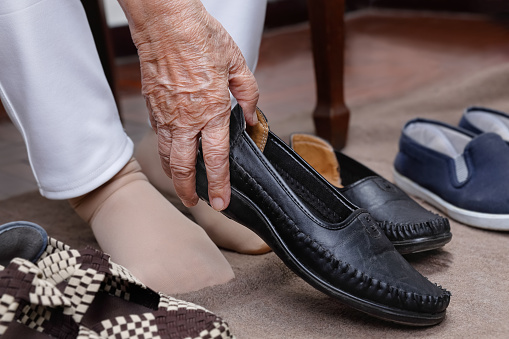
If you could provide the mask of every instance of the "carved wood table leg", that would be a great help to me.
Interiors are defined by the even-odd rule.
[[[344,0],[307,0],[309,16],[310,21],[317,94],[317,103],[313,115],[314,122],[317,135],[329,141],[335,148],[340,149],[346,145],[347,136],[350,113],[344,102],[343,72],[344,66]]]

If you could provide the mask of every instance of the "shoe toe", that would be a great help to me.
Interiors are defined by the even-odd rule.
[[[330,267],[325,266],[321,274],[325,276],[330,275],[335,285],[342,286],[344,290],[357,295],[361,295],[375,303],[386,304],[402,315],[423,314],[435,314],[445,311],[449,303],[450,293],[431,282],[412,267],[395,249],[368,213],[364,212],[359,214],[349,227],[355,228],[343,241],[338,241],[332,252],[331,258],[327,259],[331,261]],[[327,253],[326,248],[322,251]],[[323,253],[323,258],[327,258]]]

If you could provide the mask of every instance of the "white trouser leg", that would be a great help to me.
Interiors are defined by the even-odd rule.
[[[0,5],[0,97],[9,115],[24,137],[31,165],[42,195],[51,199],[68,199],[88,193],[107,181],[123,168],[132,156],[133,146],[122,127],[112,93],[104,75],[83,8],[79,0],[1,0]]]
[[[221,23],[231,36],[240,49],[250,70],[254,72],[258,58],[259,48],[264,24],[267,0],[202,0],[203,4],[209,13]]]
[[[254,73],[258,59],[260,44],[264,25],[266,10],[267,0],[202,0],[202,3],[210,14],[219,21],[228,32],[240,49],[250,70]],[[232,107],[236,104],[235,98],[231,95]]]

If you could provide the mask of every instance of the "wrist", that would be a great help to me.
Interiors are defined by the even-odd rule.
[[[186,21],[193,20],[200,20],[206,12],[200,0],[118,0],[127,18],[132,37],[136,45],[145,42],[154,40],[153,33],[159,33],[166,35],[176,31],[185,27]]]

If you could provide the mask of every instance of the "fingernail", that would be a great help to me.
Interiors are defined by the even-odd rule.
[[[224,209],[224,202],[222,198],[216,197],[218,198],[213,198],[211,202],[211,206],[217,211],[220,211]]]

